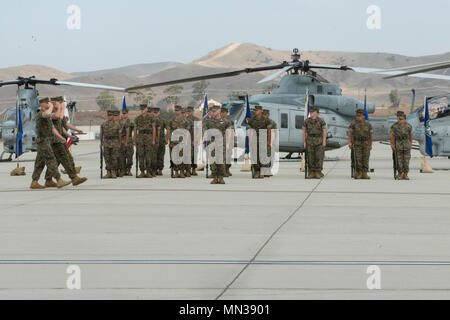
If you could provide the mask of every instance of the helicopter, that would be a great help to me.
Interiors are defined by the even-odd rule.
[[[324,69],[383,75],[385,79],[405,76],[445,80],[450,80],[450,76],[424,73],[430,71],[442,69],[450,67],[450,61],[390,69],[380,69],[310,63],[310,60],[302,60],[298,49],[294,49],[291,58],[291,62],[285,61],[277,65],[243,69],[230,72],[220,73],[150,84],[128,88],[127,91],[134,91],[149,88],[188,82],[236,76],[240,74],[280,69],[257,83],[261,83],[273,80],[282,74],[286,73],[271,94],[262,94],[254,95],[249,98],[249,105],[260,105],[265,109],[269,110],[271,119],[276,122],[279,132],[279,151],[289,153],[285,158],[290,158],[294,152],[300,154],[305,151],[302,136],[303,123],[305,119],[305,109],[307,94],[310,107],[318,107],[322,117],[327,124],[327,142],[325,150],[338,149],[348,144],[347,134],[349,125],[354,121],[356,109],[364,109],[364,102],[348,96],[342,96],[342,89],[336,84],[330,83],[312,69]],[[223,104],[229,111],[229,117],[234,121],[238,141],[245,141],[246,129],[245,117],[246,113],[246,104],[244,99]],[[448,155],[446,150],[450,148],[449,123],[444,120],[439,120],[440,130],[433,130],[437,137],[433,140],[435,155]],[[389,140],[389,128],[396,121],[396,117],[370,119],[374,129],[374,141]],[[421,146],[423,153],[423,127],[420,123],[417,110],[415,114],[411,113],[408,118],[414,128],[415,136]],[[365,106],[369,114],[373,114],[375,110],[375,104],[368,102]]]
[[[271,118],[277,123],[279,130],[279,152],[288,152],[288,158],[295,152],[304,153],[302,130],[305,114],[306,94],[312,107],[320,107],[321,115],[327,123],[328,134],[326,150],[337,149],[347,144],[347,128],[354,119],[355,111],[364,107],[364,103],[352,97],[342,96],[342,89],[336,84],[330,83],[318,74],[314,69],[325,69],[384,75],[387,78],[406,76],[435,79],[450,80],[450,76],[424,73],[430,71],[442,69],[450,67],[450,61],[414,66],[390,69],[380,69],[353,67],[343,65],[315,64],[307,60],[302,60],[298,49],[294,49],[291,58],[291,62],[284,61],[276,65],[242,69],[233,71],[192,77],[126,88],[113,87],[109,86],[61,81],[56,79],[44,80],[32,77],[0,82],[0,87],[8,85],[18,85],[17,98],[19,109],[22,113],[23,125],[23,151],[37,151],[36,142],[35,115],[39,107],[37,85],[65,85],[115,91],[136,94],[142,89],[188,82],[237,76],[246,73],[279,70],[263,79],[259,83],[273,80],[282,74],[286,73],[272,93],[255,95],[250,98],[250,105],[258,104],[271,111]],[[9,153],[9,162],[15,150],[15,107],[6,111],[4,120],[2,124],[3,152],[0,157],[1,162],[3,155]],[[238,139],[245,140],[245,106],[243,102],[239,105],[233,105],[230,110],[230,115],[235,124]],[[386,118],[373,121],[375,133],[379,132],[380,139],[384,139],[388,133],[390,120]],[[440,155],[446,147],[440,145],[450,145],[450,136],[442,130],[435,130],[436,135],[444,134],[441,139],[436,139],[436,155]],[[374,113],[376,106],[372,103],[366,103],[368,113]],[[418,137],[420,134],[420,119],[413,122]],[[416,119],[411,115],[411,121]],[[448,127],[443,121],[444,128]]]
[[[17,96],[17,103],[21,113],[23,130],[22,145],[23,152],[36,151],[37,147],[36,140],[37,136],[36,125],[36,114],[40,107],[39,100],[39,93],[35,85],[52,85],[57,86],[61,85],[82,87],[124,92],[123,88],[112,87],[108,86],[73,82],[59,81],[56,79],[45,80],[37,79],[33,76],[28,78],[22,77],[17,78],[19,79],[0,82],[0,87],[8,85],[18,85]],[[0,161],[12,161],[12,156],[15,152],[16,108],[10,108],[4,111],[4,119],[1,125],[1,130],[3,142],[3,151],[0,157]],[[76,111],[76,103],[69,101],[68,108]],[[9,157],[3,160],[3,156],[9,153]]]

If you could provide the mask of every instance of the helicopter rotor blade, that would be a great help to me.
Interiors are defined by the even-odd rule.
[[[14,85],[19,84],[22,82],[19,80],[10,80],[6,81],[0,81],[0,87],[8,85]]]
[[[291,65],[292,66],[287,66],[282,69],[277,71],[278,72],[273,73],[270,75],[257,82],[257,84],[259,84],[273,80],[283,73],[286,72],[287,72],[293,68],[295,67]]]
[[[93,84],[83,83],[72,82],[60,81],[55,81],[55,84],[58,85],[74,86],[79,87],[89,88],[107,90],[112,91],[125,92],[126,89],[125,88],[115,87],[110,86]]]
[[[376,74],[386,76],[382,79],[388,79],[396,77],[406,76],[418,78],[434,79],[441,80],[450,80],[450,76],[444,75],[433,74],[425,73],[417,73],[405,74],[405,72],[399,71],[390,71],[383,69],[368,68],[354,67],[350,67],[356,72],[361,73],[372,74]]]
[[[180,83],[191,82],[212,79],[230,77],[236,76],[245,73],[251,73],[265,71],[280,69],[284,68],[287,66],[291,66],[286,62],[276,65],[263,67],[249,68],[238,70],[220,73],[198,76],[187,78],[185,78],[169,81],[154,83],[145,85],[126,88],[126,92],[145,89],[155,87],[172,85]]]
[[[308,64],[308,67],[311,68],[323,69],[338,70],[348,71],[349,70],[353,71],[354,70],[350,67],[343,65],[339,65],[321,64]]]

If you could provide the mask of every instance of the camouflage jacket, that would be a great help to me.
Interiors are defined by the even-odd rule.
[[[159,131],[160,142],[164,143],[166,136],[166,130],[168,130],[168,122],[164,119],[160,118],[156,118],[155,121],[157,132]]]
[[[190,123],[184,117],[180,117],[179,119],[175,118],[169,122],[168,127],[168,128],[172,133],[172,135],[174,131],[178,129],[184,129],[188,131],[189,131],[190,127]],[[179,141],[171,141],[169,142],[173,145],[178,143],[181,142],[182,137],[179,137]],[[187,137],[182,138],[185,139],[182,141],[186,141]]]
[[[320,119],[319,117],[315,119],[311,118],[306,119],[303,124],[303,129],[305,130],[306,134],[306,141],[307,145],[322,145],[323,141],[323,130],[326,129],[326,125],[325,121],[321,118]]]
[[[122,133],[122,142],[124,145],[127,131],[129,132],[129,144],[132,140],[133,132],[135,124],[134,123],[134,122],[129,119],[125,120],[121,120],[120,122]]]
[[[62,119],[52,119],[52,122],[54,127],[63,138],[64,136],[63,131],[63,127],[65,128],[64,124],[65,124]],[[54,135],[52,136],[54,137],[52,143],[54,144],[61,143],[60,139]]]
[[[226,150],[224,138],[225,138],[226,130],[229,129],[229,122],[222,118],[218,119],[214,119],[213,118],[206,120],[204,123],[204,129],[206,130],[215,129],[220,131],[222,135],[222,150],[224,151]],[[208,145],[212,143],[216,140],[215,134],[211,132],[208,136],[206,144]],[[212,150],[211,156],[215,156],[215,150]],[[220,148],[220,141],[219,144],[217,147]]]
[[[43,111],[39,111],[37,114],[36,119],[36,128],[38,136],[37,141],[37,143],[53,143],[54,135],[52,131],[53,127],[54,127],[51,119],[46,117],[45,116]]]
[[[352,133],[355,145],[366,145],[370,143],[370,135],[373,134],[373,130],[372,126],[369,121],[365,120],[361,122],[355,121],[349,126],[349,132]]]
[[[147,116],[140,115],[134,119],[134,125],[137,130],[137,135],[140,136],[145,136],[152,137],[153,133],[153,127],[155,127],[155,120],[153,117],[146,115]]]
[[[398,150],[407,150],[411,149],[410,137],[412,133],[412,126],[408,123],[404,124],[403,126],[397,123],[394,123],[391,128],[390,133],[394,135],[395,141],[395,148]]]
[[[262,116],[259,118],[258,118],[255,116],[250,119],[248,124],[249,126],[249,128],[251,128],[255,130],[257,134],[258,137],[260,133],[260,130],[269,129],[273,128],[272,127],[272,124],[270,120]]]
[[[101,131],[103,135],[103,146],[108,148],[117,147],[119,146],[119,137],[122,133],[121,127],[119,123],[112,121],[105,121],[101,126]]]

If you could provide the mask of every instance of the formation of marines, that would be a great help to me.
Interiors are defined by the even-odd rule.
[[[150,108],[144,103],[140,107],[141,113],[133,120],[129,119],[128,110],[116,111],[107,111],[107,120],[100,127],[101,147],[107,173],[101,178],[114,179],[126,176],[133,176],[134,147],[136,147],[136,178],[151,178],[163,175],[166,146],[169,146],[171,178],[186,178],[198,175],[196,157],[198,146],[203,143],[207,149],[213,142],[223,150],[220,154],[216,154],[216,148],[207,153],[206,164],[211,171],[206,177],[212,179],[211,184],[226,184],[224,179],[233,175],[230,170],[235,138],[233,121],[228,117],[228,109],[212,106],[202,120],[194,116],[194,108],[175,106],[175,117],[170,121],[163,119],[159,108]],[[64,116],[64,101],[62,97],[40,99],[40,109],[37,114],[38,150],[30,188],[39,189],[56,187],[61,188],[71,183],[75,186],[88,180],[78,176],[74,161],[65,139],[77,139],[69,131],[83,132],[70,124]],[[252,179],[262,179],[272,176],[271,170],[274,160],[273,145],[276,140],[277,124],[270,117],[270,112],[257,105],[254,109],[254,115],[248,122],[252,161]],[[319,117],[319,109],[314,107],[310,111],[310,116],[303,123],[303,139],[306,161],[307,179],[320,179],[324,177],[323,170],[324,154],[327,142],[327,127],[324,119]],[[348,128],[348,145],[351,150],[356,179],[368,179],[370,153],[373,142],[373,128],[369,121],[365,120],[365,110],[357,110],[356,119]],[[411,158],[412,128],[406,121],[406,115],[400,110],[397,114],[397,122],[391,126],[390,140],[399,180],[408,180],[409,164]],[[213,129],[221,133],[204,140],[203,135],[196,136],[195,132],[199,128],[203,131]],[[57,167],[61,164],[71,181],[63,181]],[[38,183],[43,167],[47,167],[44,186]],[[188,149],[176,146],[189,143]],[[268,151],[264,160],[265,151],[259,152],[262,147]],[[183,155],[184,150],[190,150],[190,155]],[[181,128],[188,136],[179,133]]]
[[[78,133],[82,133],[82,131],[70,125],[64,115],[65,107],[63,97],[55,97],[51,99],[45,97],[39,101],[40,107],[36,115],[37,145],[37,154],[34,166],[32,177],[31,189],[57,188],[61,188],[71,183],[75,186],[85,182],[88,178],[78,177],[75,165],[74,160],[67,145],[67,139],[76,140],[76,137],[70,134],[70,129],[77,131]],[[62,179],[58,169],[60,163],[63,166],[71,181],[66,181]],[[44,185],[39,184],[40,177],[45,167],[47,167]]]

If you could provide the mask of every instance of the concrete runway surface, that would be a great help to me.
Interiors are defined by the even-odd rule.
[[[83,166],[82,175],[90,179],[82,186],[40,191],[29,191],[35,154],[24,154],[27,177],[10,177],[9,172],[15,167],[15,163],[0,163],[0,299],[11,299],[234,299],[450,299],[450,172],[444,170],[429,174],[419,174],[421,155],[414,150],[409,181],[394,181],[392,177],[392,162],[390,147],[375,142],[370,164],[375,170],[370,181],[350,180],[350,153],[347,147],[326,154],[340,160],[324,162],[326,177],[322,180],[306,180],[299,172],[299,162],[281,162],[278,175],[265,180],[252,180],[249,173],[240,173],[241,164],[232,166],[233,177],[226,179],[227,185],[210,185],[203,175],[187,179],[170,179],[168,168],[164,176],[151,179],[137,179],[130,177],[114,180],[100,180],[98,142],[83,142],[73,148],[77,165]],[[69,265],[78,265],[81,270],[81,290],[69,290],[66,285]],[[368,266],[379,266],[381,290],[368,290]],[[450,159],[438,158],[430,161],[433,168],[450,169]]]

